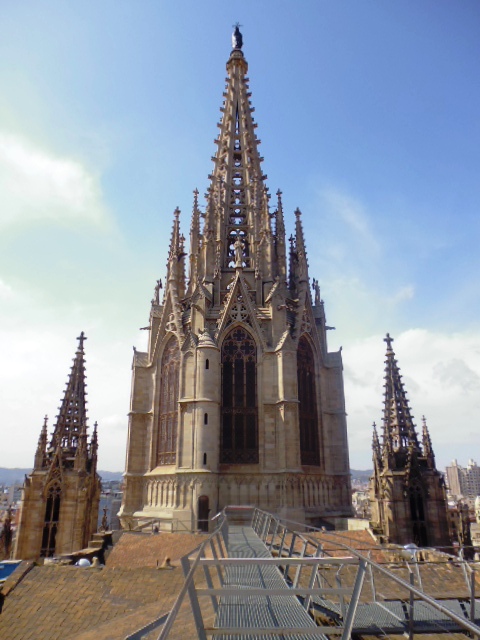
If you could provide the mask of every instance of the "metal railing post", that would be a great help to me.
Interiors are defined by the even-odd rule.
[[[359,560],[359,564],[350,602],[345,620],[343,633],[341,637],[344,640],[350,640],[358,603],[364,580],[366,570],[367,560],[363,558]]]
[[[313,589],[314,587],[318,570],[319,564],[313,565],[309,582],[308,587],[309,590]],[[308,613],[312,596],[310,593],[308,596],[305,596],[304,603],[304,608]],[[315,551],[314,557],[319,557],[322,552],[320,544]]]
[[[275,527],[272,536],[269,548],[270,552],[271,551],[273,546],[274,541],[277,534],[277,531],[279,526],[279,522],[278,518],[275,518]]]
[[[409,617],[408,626],[409,640],[413,640],[414,634],[414,595],[413,591],[410,591],[409,596]],[[409,572],[409,581],[411,586],[413,587],[415,583],[414,572],[408,566]]]

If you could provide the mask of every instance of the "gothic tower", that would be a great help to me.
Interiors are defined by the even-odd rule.
[[[88,443],[85,379],[84,342],[86,338],[82,331],[71,370],[55,427],[49,442],[47,432],[47,415],[41,431],[35,456],[33,471],[25,478],[19,523],[14,554],[16,558],[31,559],[69,553],[86,547],[92,533],[96,531],[100,493],[100,478],[96,472],[97,460],[97,423]]]
[[[425,418],[423,418],[422,444],[419,442],[397,362],[392,346],[393,339],[387,334],[385,341],[387,345],[385,368],[383,431],[383,440],[381,445],[374,422],[373,439],[373,459],[374,471],[370,483],[370,499],[372,514],[372,527],[384,542],[401,544],[414,543],[420,546],[446,546],[450,545],[445,486],[442,474],[437,470],[431,441]]]
[[[323,517],[351,515],[351,495],[341,352],[328,352],[324,306],[317,281],[313,280],[313,297],[309,284],[308,264],[300,210],[295,211],[295,234],[286,243],[282,193],[278,190],[275,210],[271,212],[250,98],[248,68],[242,49],[242,36],[236,27],[229,61],[215,157],[204,209],[199,206],[197,190],[194,194],[188,253],[180,227],[180,210],[175,210],[163,299],[159,299],[162,282],[158,280],[151,308],[148,353],[135,351],[124,494],[120,515],[125,528],[156,518],[168,529],[205,529],[208,517],[227,504],[256,505],[294,519],[315,522]]]

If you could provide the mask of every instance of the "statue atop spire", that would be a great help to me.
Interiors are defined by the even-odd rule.
[[[232,48],[241,50],[243,45],[243,37],[241,33],[239,28],[241,25],[237,22],[234,26],[234,31],[232,35]]]

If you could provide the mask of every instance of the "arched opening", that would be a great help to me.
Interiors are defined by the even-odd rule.
[[[220,451],[220,459],[221,463],[240,464],[258,463],[258,438],[256,388],[256,345],[251,335],[244,328],[236,327],[225,338],[222,345],[222,421]]]
[[[209,368],[209,359],[206,359],[205,365],[205,369],[208,370]]]
[[[197,525],[199,531],[208,532],[209,524],[208,520],[209,514],[209,500],[208,496],[203,495],[198,498],[198,521]]]
[[[425,512],[423,495],[421,487],[417,484],[409,488],[409,496],[411,517],[412,527],[413,541],[417,546],[422,547],[428,546],[428,537],[425,516]]]
[[[59,523],[61,496],[61,488],[56,482],[48,487],[43,531],[42,536],[41,557],[50,557],[55,554],[56,538]]]
[[[320,466],[320,459],[318,429],[318,418],[316,392],[314,355],[311,347],[307,339],[303,335],[299,341],[297,353],[297,368],[299,413],[300,445],[301,463],[304,465],[309,465]]]
[[[160,368],[161,382],[160,386],[159,409],[157,425],[158,440],[157,451],[157,465],[175,464],[176,458],[176,453],[178,410],[179,384],[180,352],[176,338],[172,336],[166,345],[162,356]]]
[[[204,416],[204,425],[208,425],[208,413],[205,413]]]

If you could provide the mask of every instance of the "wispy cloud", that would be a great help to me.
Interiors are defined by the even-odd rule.
[[[103,200],[99,178],[83,164],[75,159],[60,157],[15,135],[0,132],[0,191],[2,195],[2,205],[0,209],[0,228],[25,225],[33,222],[48,221],[65,226],[76,224],[92,225],[98,228],[107,228],[111,222],[110,214]]]
[[[321,196],[327,206],[332,214],[340,218],[355,235],[359,241],[367,245],[369,250],[379,251],[380,245],[372,229],[369,217],[364,207],[359,201],[335,188],[326,188],[321,191]]]

